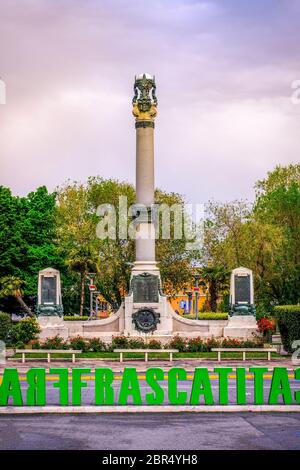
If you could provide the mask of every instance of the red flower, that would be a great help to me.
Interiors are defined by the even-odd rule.
[[[260,318],[257,322],[258,328],[261,333],[265,334],[265,333],[274,331],[275,329],[273,322],[271,321],[267,318],[263,317],[264,318]]]

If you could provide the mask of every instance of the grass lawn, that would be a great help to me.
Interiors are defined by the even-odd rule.
[[[204,358],[205,359],[217,360],[217,352],[190,352],[188,353],[174,353],[173,356],[176,359]],[[76,355],[76,358],[88,358],[93,359],[95,358],[113,360],[119,361],[119,353],[107,352],[87,352]],[[246,355],[246,359],[267,359],[267,352],[248,352]],[[233,359],[242,359],[242,352],[222,352],[222,358]],[[158,353],[154,351],[153,353],[149,353],[149,359],[169,359],[169,353]],[[124,357],[128,359],[139,359],[144,360],[144,354],[138,353],[125,353]],[[33,354],[27,353],[25,358],[45,358],[47,357],[46,353],[41,352]],[[72,354],[62,353],[55,353],[54,349],[50,357],[62,358],[70,358]],[[271,358],[280,358],[281,356],[276,353],[272,353]],[[21,354],[15,354],[12,358],[21,358]]]

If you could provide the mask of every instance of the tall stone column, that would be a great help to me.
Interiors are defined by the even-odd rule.
[[[133,336],[154,334],[166,340],[171,336],[172,328],[172,316],[167,298],[162,292],[160,274],[155,255],[155,226],[152,216],[154,200],[154,130],[157,102],[155,80],[151,75],[143,74],[135,77],[133,104],[133,114],[135,118],[136,138],[136,204],[134,217],[135,229],[136,256],[131,275],[130,288],[128,294],[125,298],[124,325],[124,334]]]
[[[133,270],[133,274],[137,272],[144,271],[159,273],[155,258],[155,228],[151,218],[151,208],[154,201],[154,122],[156,114],[157,99],[155,93],[156,86],[154,77],[148,74],[143,74],[135,77],[133,105],[133,114],[135,117],[136,139],[136,204],[139,209],[135,219],[136,227],[136,258]]]

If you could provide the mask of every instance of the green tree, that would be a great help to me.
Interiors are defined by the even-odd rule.
[[[122,298],[128,290],[131,272],[131,266],[135,259],[134,250],[134,239],[124,237],[119,231],[119,221],[124,221],[127,228],[132,221],[127,215],[126,210],[123,215],[119,208],[119,198],[125,196],[127,200],[127,209],[135,202],[135,192],[132,185],[114,180],[95,177],[89,179],[85,185],[76,183],[69,183],[58,189],[57,196],[58,205],[57,216],[57,229],[58,243],[69,268],[73,272],[77,270],[80,274],[81,308],[82,313],[84,290],[84,277],[89,270],[96,272],[95,284],[108,302],[115,307],[121,304]],[[157,258],[160,263],[161,273],[164,287],[168,293],[173,293],[187,283],[191,276],[191,261],[196,253],[187,250],[185,237],[181,239],[159,239],[156,244],[157,252]],[[103,221],[105,216],[97,215],[97,210],[102,204],[109,205],[115,209],[116,229],[111,233],[111,237],[101,238],[97,236],[99,222]],[[179,195],[156,191],[156,202],[171,204],[179,203],[183,205],[184,201]],[[171,216],[172,227],[174,223],[173,216]],[[171,235],[175,230],[171,228]]]
[[[76,183],[68,183],[57,190],[57,204],[58,204],[56,216],[57,232],[57,241],[58,249],[66,264],[70,271],[78,274],[80,298],[80,315],[83,315],[85,286],[87,274],[95,271],[96,267],[97,251],[97,247],[95,231],[95,214],[89,200],[88,190],[84,185]]]
[[[209,296],[209,310],[213,312],[217,312],[217,302],[220,294],[223,294],[228,287],[228,283],[229,271],[222,266],[206,266],[201,268],[199,272],[201,279],[200,283],[207,288]]]
[[[2,186],[0,186],[0,247],[1,245],[0,254],[0,278],[5,275],[13,273],[20,251],[21,236],[17,229],[18,220],[23,217],[23,211],[20,202],[20,198],[14,197],[9,189]]]
[[[251,213],[251,207],[246,201],[236,201],[223,203],[213,202],[209,202],[206,208],[206,218],[204,224],[204,233],[203,264],[206,266],[223,266],[227,269],[232,269],[238,266],[241,266],[243,257],[242,241],[244,234],[244,223],[249,220]]]
[[[21,249],[18,266],[19,271],[18,276],[25,281],[25,286],[24,291],[25,295],[36,295],[37,289],[37,285],[38,271],[47,267],[52,267],[62,270],[64,265],[63,260],[58,253],[56,239],[56,227],[55,223],[56,205],[56,193],[49,194],[45,187],[39,187],[36,191],[29,193],[27,197],[23,198],[24,214],[17,227],[22,240]]]
[[[24,283],[23,281],[13,276],[6,276],[1,278],[0,285],[0,297],[8,297],[12,296],[17,300],[21,307],[28,315],[32,317],[34,316],[31,310],[27,305],[23,299],[23,294],[22,287]]]
[[[261,223],[267,223],[280,233],[280,245],[275,253],[276,257],[276,262],[273,267],[273,278],[270,283],[274,296],[275,301],[281,304],[297,304],[300,300],[300,293],[299,289],[300,281],[300,173],[300,164],[285,167],[277,166],[274,171],[269,173],[266,179],[258,182],[256,186],[257,196],[254,211],[254,218]]]
[[[38,270],[50,266],[62,269],[64,265],[63,260],[59,257],[56,247],[55,206],[55,193],[49,194],[46,188],[42,187],[24,197],[13,196],[10,190],[1,186],[0,191],[0,278],[7,276],[13,276],[22,282],[26,303],[33,305],[33,298],[37,292]],[[8,311],[12,311],[14,307],[11,296],[7,298],[1,298],[1,303],[5,302],[5,310],[8,306]]]
[[[269,309],[271,304],[285,304],[298,303],[300,299],[299,289],[300,279],[300,165],[290,165],[286,167],[277,166],[272,172],[268,173],[267,178],[258,182],[255,187],[256,191],[256,199],[252,207],[242,202],[235,201],[231,203],[214,203],[209,205],[207,218],[205,222],[205,231],[203,257],[203,264],[215,267],[222,266],[226,269],[230,270],[238,266],[245,266],[251,268],[254,273],[256,299],[259,304]]]

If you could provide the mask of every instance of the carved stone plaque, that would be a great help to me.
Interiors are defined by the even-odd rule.
[[[250,276],[248,275],[238,276],[240,275],[235,275],[234,279],[235,285],[235,303],[244,302],[249,304],[251,300],[250,295]]]
[[[133,302],[140,303],[157,303],[159,300],[158,292],[159,290],[159,280],[158,276],[148,273],[144,273],[139,275],[133,276],[131,286],[133,293]]]
[[[41,283],[42,300],[42,304],[46,303],[51,303],[56,304],[56,291],[57,285],[56,280],[56,276],[50,277],[42,276]]]
[[[153,309],[149,308],[144,308],[140,309],[132,315],[133,321],[137,330],[141,331],[145,333],[150,332],[156,330],[157,326],[157,323],[159,323],[160,314],[154,311]]]

